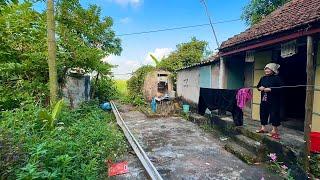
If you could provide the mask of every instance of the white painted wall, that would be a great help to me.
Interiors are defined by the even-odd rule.
[[[177,78],[177,95],[185,100],[186,100],[192,103],[198,104],[200,90],[199,85],[199,76],[200,76],[199,72],[199,67],[195,67],[193,68],[187,69],[178,71]]]
[[[219,63],[217,63],[212,65],[211,66],[212,70],[210,71],[212,72],[211,77],[212,81],[211,86],[211,88],[215,89],[219,89],[219,83],[220,71],[220,67]]]

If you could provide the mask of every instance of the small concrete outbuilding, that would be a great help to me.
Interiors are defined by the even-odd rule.
[[[171,77],[171,73],[167,71],[156,69],[156,70],[149,72],[145,78],[143,88],[143,93],[144,97],[147,101],[151,101],[153,97],[163,97],[166,95],[170,97],[173,97],[175,93],[173,90],[173,83]]]

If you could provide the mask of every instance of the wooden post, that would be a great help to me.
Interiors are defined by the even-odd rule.
[[[312,119],[313,107],[314,91],[315,71],[315,65],[314,50],[313,37],[308,35],[307,40],[307,63],[306,67],[307,79],[306,96],[305,107],[305,113],[304,132],[305,148],[304,161],[303,163],[305,171],[308,173],[310,172],[309,160],[310,158],[310,138]]]
[[[54,4],[53,0],[47,0],[47,27],[48,55],[49,78],[50,101],[51,105],[52,105],[56,102],[58,90],[57,72],[56,61],[56,50],[55,31],[55,27],[54,8]]]

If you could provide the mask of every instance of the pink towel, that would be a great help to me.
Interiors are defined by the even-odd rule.
[[[252,99],[252,93],[250,88],[241,88],[243,89],[239,89],[237,93],[236,100],[237,98],[237,106],[241,109],[243,109],[247,103],[248,102]]]

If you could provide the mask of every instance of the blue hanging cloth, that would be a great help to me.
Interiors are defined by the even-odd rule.
[[[153,113],[155,113],[157,108],[157,104],[155,99],[153,96],[151,103],[151,108]]]

